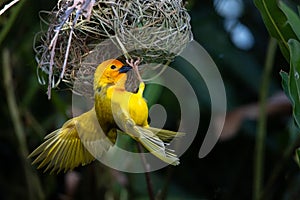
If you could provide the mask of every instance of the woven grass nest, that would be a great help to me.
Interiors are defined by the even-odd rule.
[[[36,59],[38,63],[38,76],[41,83],[48,84],[48,93],[49,99],[51,94],[51,88],[55,88],[62,80],[72,86],[76,83],[76,88],[72,90],[77,94],[92,98],[93,94],[92,90],[93,76],[96,67],[103,61],[107,59],[116,58],[124,62],[130,58],[142,58],[141,72],[151,68],[156,65],[147,65],[151,63],[166,64],[171,62],[185,47],[192,39],[192,35],[190,23],[190,17],[181,0],[113,0],[109,1],[99,0],[60,0],[52,12],[47,12],[47,19],[41,20],[47,24],[47,30],[37,35],[35,46],[36,55]]]

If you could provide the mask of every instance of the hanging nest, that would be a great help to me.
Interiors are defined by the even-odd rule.
[[[48,14],[47,25],[47,30],[38,35],[39,39],[35,44],[36,57],[38,64],[38,76],[41,83],[48,84],[48,95],[50,99],[51,88],[56,87],[61,80],[73,86],[75,82],[77,86],[73,91],[81,95],[88,97],[92,97],[93,75],[96,67],[104,60],[113,58],[117,58],[124,62],[126,59],[138,57],[142,59],[142,71],[145,70],[150,63],[165,64],[169,63],[184,49],[188,42],[192,41],[192,36],[190,24],[190,17],[183,5],[182,0],[136,0],[132,1],[122,0],[113,0],[109,1],[97,0],[62,0],[57,3],[56,8]]]

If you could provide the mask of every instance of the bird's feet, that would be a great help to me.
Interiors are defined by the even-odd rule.
[[[139,72],[139,71],[138,67],[141,61],[140,57],[139,59],[138,57],[136,61],[135,61],[132,59],[129,60],[131,61],[127,60],[126,59],[126,63],[133,68],[140,82],[144,82],[143,81]]]

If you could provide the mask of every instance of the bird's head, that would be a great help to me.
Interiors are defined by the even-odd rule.
[[[124,86],[127,78],[127,77],[126,73],[133,68],[120,62],[120,61],[115,59],[111,59],[103,62],[98,66],[95,72],[94,77],[94,89],[110,84],[114,85],[118,84]]]

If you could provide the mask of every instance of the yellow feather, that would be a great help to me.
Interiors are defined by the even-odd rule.
[[[71,170],[80,165],[85,165],[89,163],[95,159],[91,154],[86,148],[93,148],[91,144],[97,140],[99,144],[104,143],[103,148],[96,150],[99,152],[92,152],[102,154],[98,151],[106,151],[112,144],[107,140],[100,127],[95,125],[99,124],[98,123],[94,108],[91,110],[79,116],[67,121],[61,128],[51,133],[45,137],[46,141],[30,154],[29,157],[37,157],[33,162],[33,164],[39,163],[38,168],[46,167],[45,171],[51,170],[50,173]]]

